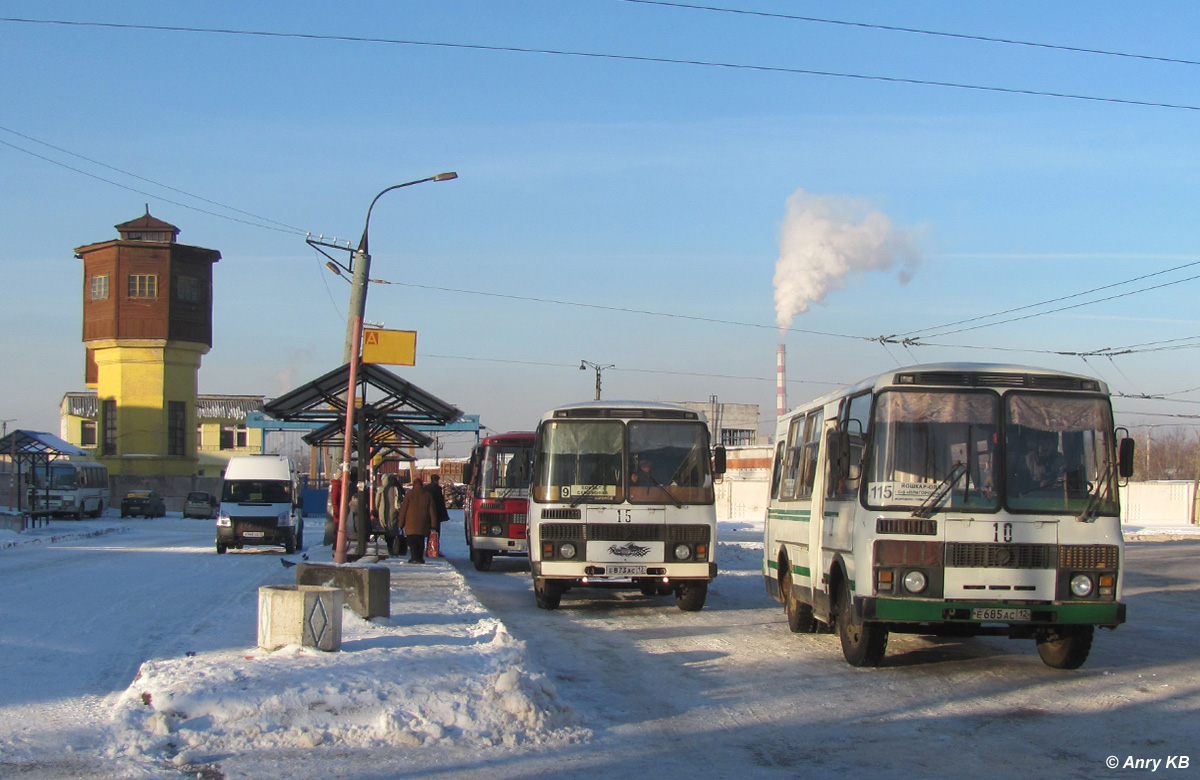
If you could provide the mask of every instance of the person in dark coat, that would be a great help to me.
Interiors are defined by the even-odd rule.
[[[401,491],[395,475],[388,474],[383,477],[382,485],[377,494],[376,507],[380,523],[383,529],[389,553],[396,556],[406,553],[403,529],[399,527],[398,514],[401,501]]]
[[[449,516],[444,493],[440,484],[440,476],[435,474],[430,476],[430,484],[424,488],[430,495],[433,504],[436,521],[431,531],[438,533],[440,540],[440,525],[449,520]],[[431,545],[432,557],[440,557],[440,545],[436,546]]]
[[[415,478],[411,489],[406,493],[401,503],[398,514],[398,525],[403,528],[409,550],[411,563],[425,563],[424,557],[426,538],[437,523],[436,515],[431,496],[425,489],[421,478]]]

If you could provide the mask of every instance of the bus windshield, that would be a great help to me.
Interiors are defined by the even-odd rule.
[[[52,465],[50,467],[49,483],[47,486],[47,476],[44,468],[35,468],[32,473],[35,486],[40,489],[65,490],[78,490],[77,468],[73,465]]]
[[[714,500],[706,428],[703,424],[653,421],[631,421],[628,425],[629,445],[631,466],[629,479],[630,499],[631,503],[709,503]]]
[[[999,429],[999,396],[989,392],[933,391],[887,391],[879,394],[876,404],[866,499],[870,506],[921,506],[941,488],[949,492],[940,503],[942,507],[999,509],[996,473],[996,434]]]
[[[1102,398],[1053,396],[1041,394],[1009,393],[1005,403],[1006,424],[1007,476],[1006,504],[1014,512],[1082,513],[1094,497],[1097,503],[1092,509],[1096,514],[1115,515],[1119,512],[1115,470],[1111,467],[1113,446],[1110,433],[1113,429],[1109,404]]]
[[[934,501],[941,508],[999,510],[1002,497],[1005,508],[1014,513],[1082,513],[1095,496],[1094,512],[1110,515],[1118,511],[1112,460],[1111,413],[1105,399],[1016,392],[1001,396],[987,391],[892,391],[880,393],[876,403],[865,499],[869,506],[923,506]],[[1002,405],[1004,442],[999,436]]]
[[[527,494],[532,474],[532,453],[530,448],[518,446],[492,445],[486,447],[480,462],[479,497],[504,497]]]
[[[627,471],[624,457],[623,434],[624,425],[619,421],[556,420],[545,423],[538,432],[534,497],[537,501],[602,502],[620,502],[624,500],[624,481],[622,475]]]

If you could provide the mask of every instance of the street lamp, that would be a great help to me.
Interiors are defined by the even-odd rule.
[[[370,263],[368,236],[370,217],[376,203],[385,193],[401,188],[432,181],[445,181],[458,178],[456,172],[448,172],[388,187],[378,193],[371,202],[367,212],[361,239],[352,261],[353,274],[344,353],[344,362],[349,364],[348,392],[346,398],[346,416],[343,457],[341,466],[342,488],[339,503],[339,519],[334,559],[336,563],[346,562],[346,522],[349,505],[350,460],[354,423],[356,389],[361,358],[360,354]],[[360,531],[366,527],[362,524],[367,522],[365,495],[359,495],[358,521]],[[359,476],[364,475],[365,453],[360,445],[359,452]]]
[[[615,367],[614,365],[599,365],[585,360],[581,360],[580,370],[585,371],[589,367],[595,370],[596,375],[595,394],[595,400],[599,401],[601,397],[601,373],[603,370]]]

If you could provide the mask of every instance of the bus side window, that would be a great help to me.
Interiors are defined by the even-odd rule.
[[[794,500],[801,464],[801,453],[803,445],[802,437],[804,417],[799,415],[792,420],[788,431],[782,476],[781,491],[780,497],[784,500]]]
[[[777,500],[780,496],[780,486],[784,460],[785,456],[785,442],[781,441],[777,443],[773,464],[770,497]]]
[[[815,482],[822,425],[824,415],[823,410],[819,409],[809,413],[806,420],[804,441],[802,453],[802,470],[797,497],[808,498],[812,495]]]
[[[849,399],[843,404],[838,427],[835,432],[836,442],[832,442],[830,459],[832,474],[827,491],[827,496],[831,498],[850,499],[857,495],[862,467],[862,461],[866,427],[869,418],[871,402],[871,393],[864,393]]]

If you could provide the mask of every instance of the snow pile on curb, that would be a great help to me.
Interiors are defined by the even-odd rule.
[[[442,558],[423,567],[387,562],[392,571],[392,618],[363,619],[348,609],[344,611],[342,650],[333,654],[293,644],[271,653],[260,649],[234,649],[143,663],[136,679],[115,704],[112,758],[151,754],[170,758],[178,765],[194,763],[215,755],[284,748],[464,745],[474,747],[558,744],[588,740],[591,732],[579,727],[575,711],[559,700],[549,679],[524,669],[524,646],[473,597],[462,578]]]

